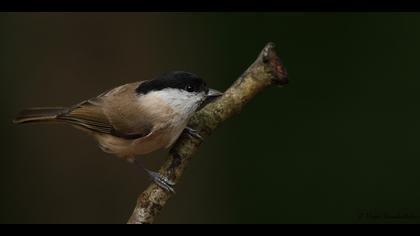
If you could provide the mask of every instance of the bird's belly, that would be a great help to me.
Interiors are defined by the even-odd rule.
[[[100,148],[105,152],[114,154],[122,158],[130,158],[134,157],[138,155],[144,155],[163,148],[167,148],[173,144],[177,139],[182,132],[186,125],[182,125],[184,126],[173,127],[158,131],[147,136],[137,139],[130,140],[116,137],[111,135],[101,135],[96,137],[99,143]]]

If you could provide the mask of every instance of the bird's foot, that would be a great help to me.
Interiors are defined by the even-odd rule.
[[[139,162],[134,158],[129,158],[128,161],[135,164],[144,170],[147,174],[152,180],[155,183],[160,187],[167,191],[172,193],[175,194],[175,191],[173,187],[175,186],[175,183],[167,178],[165,177],[164,177],[157,172],[152,171],[147,169]]]
[[[175,191],[173,187],[174,187],[175,183],[172,181],[156,172],[148,170],[149,169],[144,169],[149,176],[153,181],[155,183],[159,186],[165,190],[174,194],[175,194]]]
[[[197,130],[187,126],[185,129],[185,131],[187,134],[188,135],[191,137],[193,137],[199,139],[201,141],[203,141],[203,138],[202,137]]]

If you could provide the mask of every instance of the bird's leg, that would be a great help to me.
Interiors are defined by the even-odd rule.
[[[131,161],[130,162],[134,163],[138,166],[143,169],[152,180],[152,181],[165,190],[175,194],[175,191],[173,187],[175,184],[174,182],[156,172],[149,170],[146,168],[138,161],[134,158],[133,158],[129,160]]]
[[[186,133],[187,134],[191,137],[193,137],[199,139],[201,141],[203,141],[203,139],[201,135],[198,133],[200,132],[192,128],[187,126],[184,130]]]

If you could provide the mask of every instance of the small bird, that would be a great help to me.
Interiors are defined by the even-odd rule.
[[[101,149],[107,153],[111,153],[134,164],[136,156],[150,153],[159,149],[170,147],[184,131],[191,136],[202,139],[197,131],[187,126],[188,121],[196,111],[223,93],[213,89],[209,89],[205,81],[196,75],[188,72],[178,71],[172,71],[163,74],[154,79],[125,84],[105,92],[93,98],[84,101],[70,107],[39,107],[26,109],[20,112],[13,121],[17,124],[41,122],[62,122],[73,126],[86,132],[97,140]],[[141,166],[155,183],[167,190],[173,192],[173,183],[156,172],[151,171]]]

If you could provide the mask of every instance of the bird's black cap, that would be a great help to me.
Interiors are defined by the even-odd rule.
[[[188,92],[200,92],[204,91],[207,92],[208,88],[206,82],[202,79],[196,75],[192,73],[181,71],[172,71],[163,74],[152,80],[146,81],[142,83],[137,87],[136,92],[138,94],[146,94],[149,92],[162,90],[166,88],[174,88],[184,90]]]

